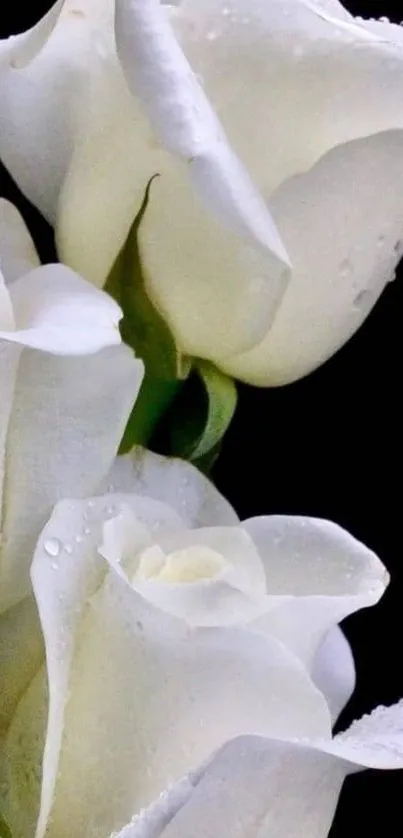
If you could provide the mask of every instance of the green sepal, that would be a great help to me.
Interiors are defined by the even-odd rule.
[[[138,397],[126,427],[119,453],[127,453],[137,444],[147,445],[159,425],[160,419],[170,407],[170,444],[164,447],[164,453],[176,454],[192,461],[204,470],[208,470],[218,454],[221,441],[229,425],[236,407],[237,393],[234,380],[221,372],[209,361],[188,358],[179,352],[173,334],[161,315],[147,295],[138,242],[138,232],[150,198],[153,177],[148,184],[142,206],[132,225],[126,240],[108,277],[105,288],[119,303],[123,311],[123,318],[120,328],[123,341],[132,348],[145,365],[145,377]],[[191,371],[192,363],[194,372],[189,387],[183,383]],[[194,380],[199,381],[198,392],[194,398]]]
[[[208,404],[206,421],[203,430],[191,455],[191,460],[198,460],[203,458],[211,452],[218,446],[227,430],[232,419],[237,405],[237,391],[234,379],[226,375],[211,363],[206,361],[199,361],[196,368],[199,376],[204,386]]]
[[[237,392],[234,380],[220,371],[210,362],[203,360],[196,360],[193,375],[185,384],[171,411],[170,426],[171,453],[190,460],[204,472],[208,472],[218,456],[223,438],[233,417],[237,402]]]
[[[148,296],[145,287],[145,281],[138,243],[138,231],[148,204],[153,177],[148,184],[142,206],[133,223],[126,240],[111,270],[104,288],[121,306],[123,313],[120,329],[122,340],[135,351],[136,356],[142,359],[145,365],[145,377],[139,394],[126,427],[119,453],[127,453],[137,444],[146,445],[158,425],[160,419],[175,398],[182,381],[189,374],[191,363],[189,359],[178,351],[174,337],[169,327]]]
[[[110,272],[104,288],[120,305],[123,311],[123,319],[120,325],[121,335],[124,342],[135,350],[136,356],[144,361],[147,375],[157,380],[172,380],[185,377],[190,366],[178,350],[171,330],[146,293],[145,284],[138,243],[138,232],[149,201],[153,177],[148,184],[142,206],[132,225],[126,240]]]

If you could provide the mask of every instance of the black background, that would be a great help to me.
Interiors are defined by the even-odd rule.
[[[380,301],[362,328],[340,352],[319,370],[304,380],[284,388],[261,390],[241,385],[238,411],[226,439],[214,476],[218,486],[234,505],[241,517],[271,513],[304,514],[328,518],[343,526],[377,552],[391,573],[392,583],[381,604],[348,619],[344,626],[354,649],[357,668],[357,687],[354,697],[343,715],[343,725],[380,703],[389,704],[403,696],[403,670],[401,649],[403,645],[403,567],[400,542],[402,457],[400,444],[402,419],[400,398],[403,295],[401,266],[397,280],[388,286]],[[330,838],[351,838],[357,834],[376,835],[387,830],[389,837],[402,832],[401,796],[403,792],[402,772],[368,772],[350,778],[345,786]],[[17,191],[7,173],[0,169],[0,194],[14,201],[24,214],[44,259],[53,259],[51,232],[39,215]],[[23,10],[20,3],[6,3],[8,19],[0,15],[0,37],[21,31],[34,23],[52,3],[35,0]],[[351,1],[346,4],[351,12],[366,17],[387,16],[398,23],[403,16],[403,8],[397,17],[390,0]]]

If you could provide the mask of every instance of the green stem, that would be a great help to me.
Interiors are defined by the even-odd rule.
[[[120,448],[119,453],[124,454],[128,452],[137,444],[147,446],[160,420],[173,401],[179,390],[183,384],[182,380],[157,379],[146,374],[140,392],[128,421]]]

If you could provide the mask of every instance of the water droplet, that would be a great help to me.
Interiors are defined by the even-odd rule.
[[[67,554],[71,555],[73,551],[73,548],[71,544],[65,544],[64,549]]]
[[[91,529],[89,527],[85,527],[84,530],[84,534],[87,535],[91,534]]]
[[[54,570],[58,570],[59,565],[58,564],[56,561],[52,561],[51,564],[51,568]]]
[[[74,540],[75,540],[76,543],[82,543],[84,539],[83,536],[84,535],[79,534],[77,535],[76,535]]]
[[[45,551],[51,556],[55,557],[59,555],[62,547],[61,543],[58,539],[54,538],[50,538],[45,541],[44,546]]]

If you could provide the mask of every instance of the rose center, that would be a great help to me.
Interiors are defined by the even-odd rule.
[[[193,545],[188,547],[165,554],[159,546],[155,546],[148,548],[141,554],[135,578],[143,581],[151,579],[170,583],[190,583],[215,578],[228,564],[221,554],[207,546],[201,545]]]

